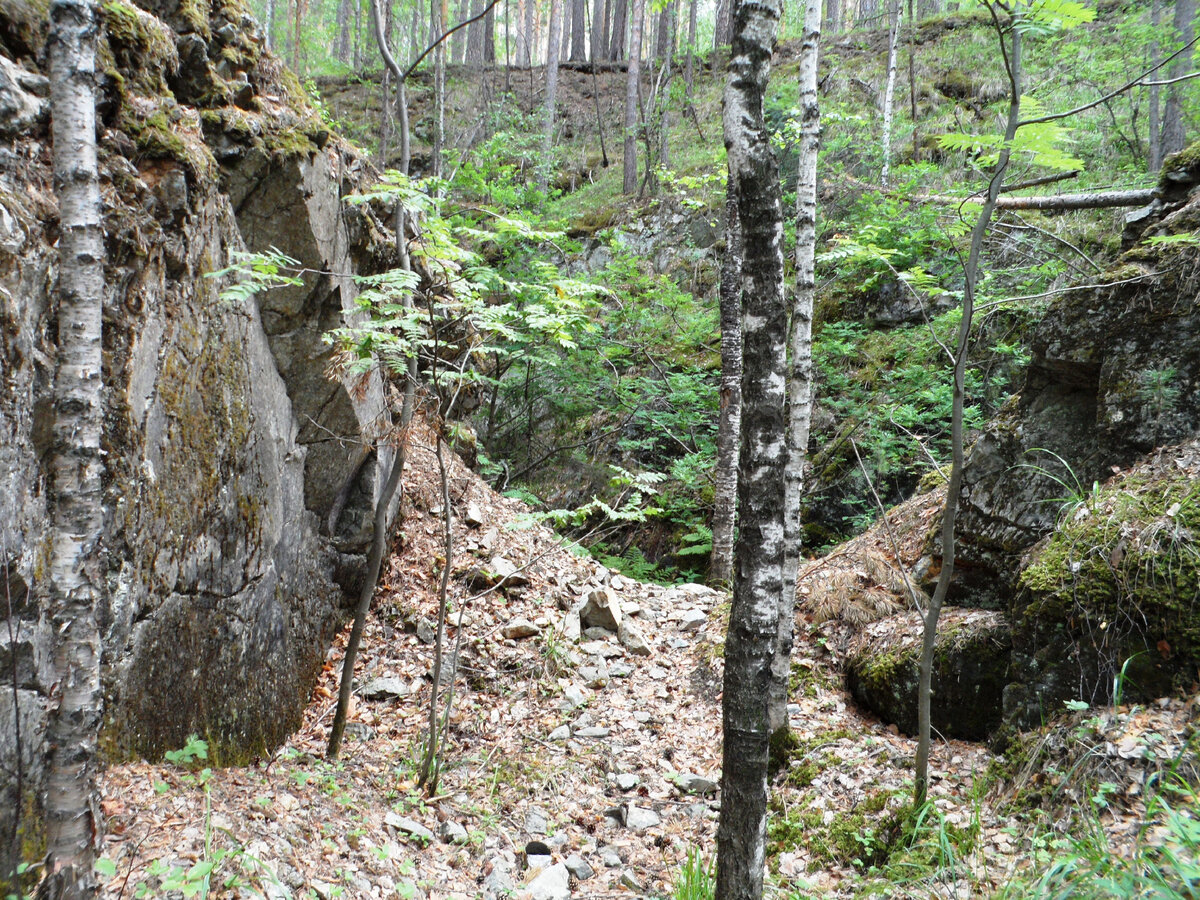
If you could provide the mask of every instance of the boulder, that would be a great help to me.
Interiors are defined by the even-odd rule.
[[[1060,510],[1058,525],[1025,558],[1012,608],[1013,648],[1010,682],[1004,693],[1005,718],[1022,728],[1037,725],[1071,699],[1097,704],[1113,703],[1115,690],[1126,700],[1147,700],[1192,687],[1200,661],[1200,606],[1195,602],[1200,585],[1200,438],[1166,448],[1096,488],[1077,504]]]
[[[934,730],[947,737],[982,741],[1000,725],[1003,710],[1002,697],[1007,678],[1011,645],[1009,624],[1000,613],[975,610],[947,609],[942,612],[935,649],[932,682],[931,722]],[[886,722],[895,724],[901,731],[912,736],[917,731],[917,693],[923,624],[918,614],[910,613],[876,621],[863,629],[851,643],[846,668],[848,688],[855,699]]]

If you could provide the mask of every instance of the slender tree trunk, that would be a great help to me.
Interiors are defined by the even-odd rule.
[[[484,60],[484,33],[485,23],[482,18],[468,25],[466,29],[467,34],[466,63],[471,69],[477,69],[482,67]],[[484,8],[483,0],[471,0],[470,17],[474,18],[482,13]]]
[[[723,791],[717,836],[718,852],[716,900],[758,900],[762,897],[766,833],[768,748],[770,733],[768,709],[783,584],[785,549],[784,502],[787,323],[783,276],[783,231],[778,168],[764,116],[764,101],[780,14],[780,0],[763,0],[738,5],[725,92],[723,120],[730,178],[737,198],[743,241],[742,283],[743,397],[737,540],[733,598],[726,641],[723,701]]]
[[[625,57],[625,40],[627,28],[628,8],[629,0],[609,0],[614,4],[611,28],[608,59],[612,61],[619,61]]]
[[[674,31],[672,24],[673,15],[676,5],[674,0],[670,0],[659,12],[655,44],[655,55],[658,60],[663,61],[668,60],[673,51]]]
[[[1184,93],[1188,86],[1185,82],[1169,85],[1163,115],[1161,149],[1163,158],[1184,148],[1186,142],[1184,116]],[[1196,0],[1175,0],[1174,27],[1179,44],[1186,45],[1194,39],[1194,20],[1196,12]],[[1177,78],[1187,73],[1191,65],[1192,54],[1185,52],[1176,57],[1170,67],[1170,78]]]
[[[826,0],[826,16],[825,31],[828,36],[835,36],[840,30],[841,24],[842,4],[842,0]]]
[[[276,0],[267,0],[265,45],[268,50],[275,51],[275,46],[274,35],[276,16]]]
[[[496,65],[497,60],[495,36],[496,24],[495,6],[491,6],[488,10],[484,18],[483,47],[483,65],[492,67]],[[507,28],[506,30],[506,41],[507,39]]]
[[[560,0],[560,15],[562,20],[560,26],[560,35],[559,60],[568,59],[570,54],[571,16],[573,9],[573,0]]]
[[[335,58],[343,64],[349,64],[351,57],[351,27],[352,21],[351,0],[339,0],[337,11],[337,37],[335,45]]]
[[[1010,156],[1010,147],[1020,120],[1020,102],[1022,55],[1021,31],[1015,28],[1010,31],[1010,43],[1007,58],[1010,87],[1010,103],[1003,147],[990,180],[985,201],[973,230],[964,276],[963,308],[953,362],[954,370],[951,429],[952,451],[952,471],[948,486],[941,531],[942,566],[934,592],[924,616],[922,649],[919,666],[918,703],[918,746],[916,751],[914,800],[917,807],[922,807],[927,800],[931,741],[931,696],[933,656],[939,618],[954,573],[955,561],[955,526],[959,497],[962,487],[964,459],[964,436],[963,415],[966,367],[976,291],[979,278],[979,262],[982,245],[999,196]]]
[[[726,189],[725,250],[721,266],[719,299],[721,334],[720,353],[721,359],[720,410],[717,443],[710,579],[714,584],[725,585],[731,582],[736,515],[741,409],[742,348],[741,332],[741,241],[736,193],[730,180]]]
[[[521,63],[524,68],[532,68],[534,56],[533,50],[534,40],[534,19],[536,0],[524,0],[524,27]]]
[[[297,75],[301,75],[302,20],[306,0],[294,0],[293,10],[294,14],[292,39],[291,68]]]
[[[563,4],[561,0],[551,0],[549,31],[547,42],[546,88],[543,131],[543,157],[539,180],[543,187],[548,184],[551,165],[551,155],[554,143],[554,133],[556,121],[556,107]]]
[[[445,126],[445,94],[446,50],[444,41],[439,41],[434,51],[434,136],[431,157],[431,174],[435,177],[442,176]],[[431,13],[431,30],[433,34],[431,41],[438,41],[444,31],[447,14],[447,0],[432,0]]]
[[[665,28],[667,35],[665,51],[661,58],[663,67],[661,92],[658,100],[661,111],[659,129],[659,155],[656,168],[670,169],[670,135],[671,119],[670,86],[673,75],[673,62],[678,5],[672,1],[664,11],[668,17],[666,23],[659,23]]]
[[[60,207],[57,361],[54,391],[53,449],[50,461],[51,519],[49,581],[50,618],[54,637],[54,667],[58,684],[50,713],[47,742],[50,749],[45,806],[48,875],[39,896],[55,898],[91,898],[98,892],[93,869],[101,825],[95,771],[102,702],[100,682],[101,640],[97,616],[104,592],[103,531],[103,392],[102,321],[105,251],[96,144],[95,86],[96,10],[87,0],[52,0],[48,52],[51,93],[54,183]]]
[[[890,27],[887,72],[883,105],[883,119],[881,185],[887,187],[890,173],[891,139],[894,114],[894,100],[900,25],[900,0],[888,0],[888,7]]]
[[[714,50],[729,45],[732,26],[733,13],[735,4],[734,0],[717,0],[715,9],[714,32]]]
[[[632,16],[624,117],[623,190],[627,194],[632,194],[637,190],[638,180],[636,143],[640,123],[638,97],[640,86],[640,62],[645,4],[645,0],[633,0]]]
[[[1157,173],[1161,167],[1162,161],[1160,113],[1160,88],[1158,84],[1151,84],[1148,89],[1148,127],[1149,131],[1148,148],[1148,169],[1151,174]],[[1150,39],[1150,68],[1157,67],[1161,59],[1161,0],[1152,0],[1150,11],[1151,34]],[[1158,76],[1154,75],[1154,80],[1158,81]]]
[[[585,29],[586,23],[586,0],[572,0],[572,20],[570,53],[569,60],[574,61],[585,61],[587,57],[587,45]]]
[[[690,0],[689,4],[688,25],[688,40],[685,63],[685,82],[687,96],[690,102],[693,94],[694,82],[694,60],[696,45],[698,10],[698,0]]]
[[[915,80],[916,28],[916,22],[914,8],[914,0],[907,0],[908,22],[908,67],[910,106],[910,117],[912,125],[912,158],[914,163],[919,161],[919,135],[917,102],[918,98]]]
[[[770,724],[772,736],[788,729],[787,694],[795,616],[796,583],[802,543],[801,509],[813,400],[812,321],[815,293],[815,268],[817,163],[820,141],[818,82],[818,59],[822,0],[806,0],[803,10],[803,31],[799,62],[799,100],[801,123],[796,200],[796,291],[789,328],[789,363],[787,443],[788,459],[785,480],[785,528],[787,543],[783,590],[770,698]]]
[[[605,26],[607,11],[605,0],[594,0],[591,13],[592,18],[589,42],[590,59],[594,64],[604,59],[605,49]]]

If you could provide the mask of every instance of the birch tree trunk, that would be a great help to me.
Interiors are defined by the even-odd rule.
[[[274,33],[276,16],[276,0],[267,0],[265,33],[265,46],[267,50],[275,51]]]
[[[887,75],[883,103],[883,119],[881,185],[887,188],[890,172],[891,138],[894,115],[894,100],[900,26],[900,0],[888,0],[888,11],[890,24]]]
[[[627,194],[632,194],[637,190],[638,180],[636,142],[640,123],[638,97],[640,86],[640,62],[645,4],[645,0],[633,0],[629,55],[624,116],[623,191]]]
[[[1157,173],[1161,167],[1162,157],[1160,127],[1160,86],[1153,82],[1149,87],[1148,104],[1148,171],[1152,174]],[[1161,58],[1161,0],[1152,0],[1150,11],[1151,36],[1150,41],[1150,68],[1154,69],[1159,65]],[[1159,76],[1155,75],[1153,80],[1157,81]]]
[[[721,266],[719,301],[721,335],[720,354],[721,358],[720,411],[717,442],[717,457],[715,477],[712,549],[710,563],[710,579],[714,584],[725,585],[731,582],[736,514],[741,411],[742,346],[741,331],[741,239],[737,200],[730,180],[726,192],[725,240],[726,247]]]
[[[787,549],[770,699],[770,727],[773,736],[788,729],[787,690],[794,630],[796,583],[802,540],[801,504],[813,401],[812,319],[815,294],[815,261],[817,162],[820,140],[818,85],[818,59],[822,0],[806,0],[803,12],[803,31],[799,62],[799,102],[801,119],[796,206],[796,291],[789,328],[789,379],[788,383],[787,468],[785,476],[785,525]]]
[[[104,568],[101,543],[104,523],[101,442],[103,426],[102,321],[105,252],[96,146],[95,57],[98,26],[93,6],[86,0],[55,0],[51,3],[48,54],[52,106],[53,168],[60,217],[57,359],[54,395],[53,449],[50,464],[51,535],[49,618],[54,634],[54,665],[58,686],[48,725],[47,744],[50,748],[45,805],[48,875],[39,895],[54,898],[95,897],[98,887],[92,870],[101,826],[95,778],[98,733],[103,709],[100,682],[101,640],[96,613],[103,597]]]
[[[431,153],[431,174],[435,177],[442,176],[445,126],[445,95],[446,51],[445,42],[439,40],[444,30],[447,16],[447,0],[432,0],[431,11],[431,31],[433,35],[432,41],[438,41],[434,51],[434,135]]]
[[[723,123],[730,179],[737,201],[743,241],[742,279],[743,399],[738,495],[739,521],[732,605],[726,643],[723,700],[723,789],[718,831],[717,900],[758,900],[762,897],[766,832],[769,726],[768,705],[783,583],[785,549],[784,504],[787,312],[784,299],[782,214],[778,168],[762,110],[780,16],[780,0],[759,0],[738,4],[724,99]]]
[[[918,701],[918,745],[915,757],[915,778],[914,801],[917,808],[923,807],[927,799],[931,737],[930,709],[933,656],[940,613],[954,575],[955,559],[955,526],[964,462],[964,436],[963,413],[965,390],[965,374],[982,245],[999,197],[1010,156],[1010,149],[1020,118],[1021,62],[1022,48],[1020,29],[1014,27],[1010,32],[1010,45],[1006,59],[1010,84],[1010,103],[1002,148],[989,183],[985,201],[973,229],[964,275],[963,309],[955,348],[951,423],[952,467],[942,519],[941,538],[942,566],[934,592],[924,616],[922,649],[919,665]]]

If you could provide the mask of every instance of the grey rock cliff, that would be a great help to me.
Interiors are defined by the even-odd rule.
[[[152,14],[117,1],[106,6],[104,41],[116,66],[102,77],[102,169],[109,293],[105,305],[107,607],[103,611],[106,705],[102,750],[110,758],[162,754],[198,732],[211,742],[217,761],[234,762],[274,748],[295,728],[348,597],[358,589],[378,486],[376,457],[361,465],[361,448],[389,428],[384,385],[376,374],[337,381],[327,377],[331,351],[320,335],[354,316],[355,273],[374,273],[389,264],[386,233],[368,210],[346,206],[341,197],[370,174],[353,152],[329,137],[277,61],[259,51],[254,27],[232,2],[214,3],[209,21],[183,21],[180,8],[164,13],[175,32]],[[29,126],[0,138],[0,291],[0,618],[0,678],[6,699],[0,706],[0,883],[21,855],[37,854],[44,726],[55,677],[49,666],[51,644],[40,613],[47,546],[45,459],[58,322],[54,305],[56,214],[45,147],[47,111],[36,61],[40,34],[35,13],[20,3],[0,5],[0,108],[10,108]],[[302,286],[247,302],[221,299],[224,282],[209,277],[247,249],[279,248],[313,270]],[[185,94],[177,47],[182,30],[208,48],[188,84],[207,84],[203,99]],[[323,532],[335,496],[347,482],[352,489],[333,538]],[[258,93],[248,104],[245,84]]]

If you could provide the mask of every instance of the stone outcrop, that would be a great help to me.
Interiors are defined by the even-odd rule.
[[[983,740],[1001,723],[1001,697],[1007,681],[1011,643],[1008,623],[1002,615],[988,611],[952,609],[943,612],[935,645],[932,682],[931,723],[938,734],[948,738]],[[920,616],[911,613],[877,621],[865,627],[852,642],[846,664],[847,687],[858,702],[907,735],[917,734],[917,693],[923,625]]]
[[[384,231],[368,209],[343,205],[341,197],[368,173],[355,153],[332,139],[289,73],[262,49],[255,25],[235,2],[178,5],[150,0],[142,8],[112,0],[104,4],[100,56],[101,158],[108,260],[105,310],[107,606],[104,610],[106,712],[102,748],[111,757],[161,754],[198,732],[209,740],[217,762],[237,761],[274,747],[296,726],[348,595],[358,590],[378,484],[374,455],[364,465],[361,448],[389,427],[382,381],[375,375],[329,380],[330,349],[319,338],[354,314],[355,273],[375,273],[392,263]],[[38,854],[37,802],[45,718],[54,680],[41,611],[47,550],[46,465],[57,320],[54,304],[56,215],[47,151],[48,94],[38,64],[45,14],[17,0],[0,5],[0,246],[0,569],[9,630],[0,631],[0,667],[8,701],[0,706],[0,870]],[[300,286],[249,301],[221,298],[233,276],[208,277],[235,262],[237,252],[274,247],[311,269]],[[349,483],[348,499],[332,539],[324,531],[335,496]]]

